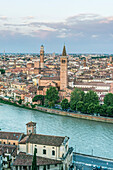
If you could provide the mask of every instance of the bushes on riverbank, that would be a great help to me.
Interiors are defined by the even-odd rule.
[[[81,113],[93,115],[98,115],[106,117],[113,117],[113,94],[111,93],[106,94],[104,98],[104,103],[103,105],[99,104],[99,101],[98,96],[95,92],[91,90],[89,91],[85,94],[81,89],[75,88],[71,95],[71,97],[70,106],[73,111],[80,111]]]

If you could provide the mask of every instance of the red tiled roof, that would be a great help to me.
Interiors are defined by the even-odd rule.
[[[4,139],[13,140],[19,140],[20,138],[23,134],[24,133],[12,132],[4,132],[0,131],[0,139]]]
[[[60,80],[60,77],[42,77],[41,80]]]
[[[31,126],[34,125],[32,126],[36,125],[36,123],[31,121],[32,122],[29,122],[25,125],[29,125]]]
[[[32,134],[27,141],[27,143],[31,143],[45,145],[56,146],[60,146],[63,142],[65,138],[66,137],[53,136],[38,134]]]
[[[24,153],[20,152],[13,164],[13,166],[31,166],[32,164],[33,159],[33,155],[26,155],[26,153]],[[51,165],[58,164],[62,164],[62,161],[51,159],[37,156],[37,166],[42,165]]]
[[[12,156],[15,156],[17,155],[17,146],[14,145],[10,145],[0,144],[0,155],[4,155],[2,154],[7,153],[14,155]]]

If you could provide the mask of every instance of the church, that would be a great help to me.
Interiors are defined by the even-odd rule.
[[[66,49],[64,44],[62,55],[61,57],[60,55],[60,76],[56,77],[46,77],[44,76],[39,78],[38,82],[38,86],[37,95],[46,95],[47,88],[48,90],[50,86],[56,87],[56,88],[59,92],[60,101],[62,101],[62,99],[67,98],[70,102],[70,97],[72,90],[72,89],[68,87],[68,57],[66,53]],[[41,68],[44,68],[44,51],[41,46],[40,55],[40,64]]]

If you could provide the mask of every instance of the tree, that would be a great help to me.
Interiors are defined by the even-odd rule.
[[[96,104],[93,103],[89,104],[87,112],[90,114],[96,113],[95,112],[95,105]]]
[[[106,104],[102,104],[104,105],[101,105],[100,111],[100,115],[103,116],[107,116],[107,112],[106,114],[107,109],[107,105]]]
[[[113,94],[111,93],[109,93],[105,95],[104,100],[104,105],[105,103],[108,107],[109,106],[113,105]]]
[[[84,103],[83,101],[79,101],[76,105],[76,107],[77,111],[83,112],[81,111],[83,111]]]
[[[33,109],[37,106],[34,104],[35,105],[31,104],[32,109]]]
[[[22,99],[21,99],[17,102],[20,104],[22,104]]]
[[[48,90],[47,88],[45,99],[46,98],[50,107],[51,105],[54,106],[54,104],[58,101],[59,97],[58,94],[58,90],[54,87],[51,86]]]
[[[82,109],[82,113],[87,114],[87,112],[89,104],[88,103],[84,103],[84,107]]]
[[[34,152],[34,154],[32,164],[32,170],[37,170],[37,162],[36,157],[37,149],[35,147]]]
[[[112,117],[113,117],[113,106],[108,106],[106,111],[107,115],[107,116]]]
[[[70,106],[72,110],[76,110],[76,105],[79,101],[83,101],[84,97],[84,93],[85,94],[81,89],[77,88],[75,88],[73,92],[71,94]]]
[[[102,106],[98,104],[96,105],[95,106],[95,113],[98,113],[96,114],[100,113],[101,107]]]
[[[99,105],[99,100],[98,95],[93,91],[92,90],[88,91],[85,95],[84,100],[84,102],[89,104],[90,105],[92,103],[97,105],[98,103]]]
[[[63,110],[67,110],[69,108],[69,104],[67,99],[63,99],[61,103],[61,106]]]
[[[0,69],[1,74],[4,74],[5,72],[5,70],[4,69]]]
[[[41,105],[44,105],[44,96],[42,95],[37,95],[31,100],[34,102],[40,101]]]

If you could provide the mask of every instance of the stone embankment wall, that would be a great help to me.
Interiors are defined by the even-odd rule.
[[[53,109],[42,107],[37,106],[37,110],[49,113],[59,115],[72,117],[84,119],[98,121],[110,123],[113,123],[113,118],[103,117],[99,116],[95,116],[84,114],[77,113],[67,112],[59,110]]]

